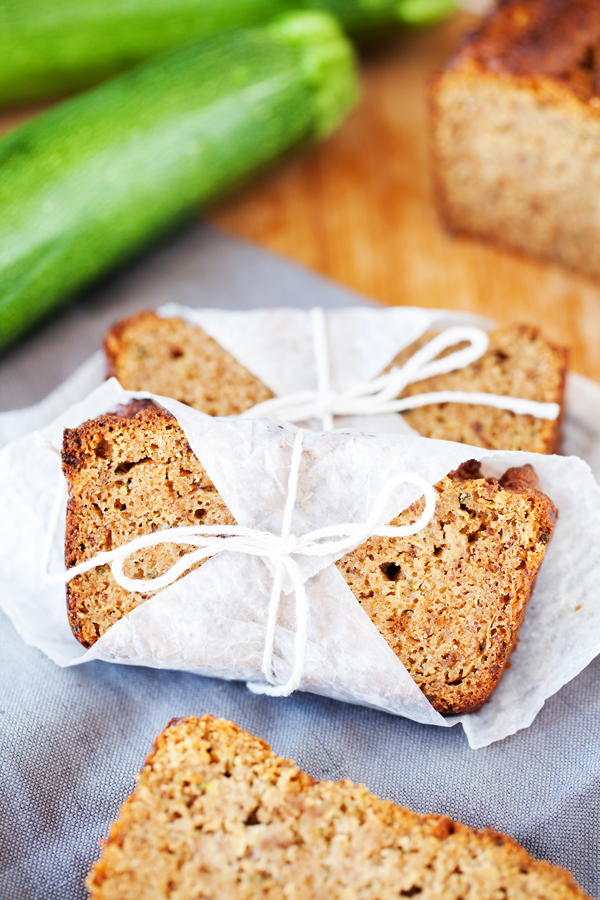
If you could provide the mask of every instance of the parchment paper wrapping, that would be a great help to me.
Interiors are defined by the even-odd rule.
[[[293,308],[256,310],[195,309],[175,304],[167,304],[158,311],[165,316],[180,316],[201,326],[278,395],[302,389],[314,389],[317,385],[311,328],[307,310]],[[491,320],[461,312],[404,307],[382,308],[359,307],[325,310],[329,339],[332,386],[337,389],[346,389],[376,376],[390,363],[394,356],[428,330],[461,323],[491,329],[494,324]],[[72,404],[84,398],[105,380],[106,366],[102,352],[98,351],[63,383],[41,402],[28,408],[0,413],[0,447],[28,432],[47,424]],[[570,373],[567,382],[567,405],[564,427],[563,453],[580,456],[590,463],[596,477],[600,479],[600,385],[581,376]],[[388,433],[415,433],[398,414],[379,416],[338,418],[335,425]]]
[[[445,725],[461,720],[472,747],[481,747],[529,725],[546,699],[579,672],[600,650],[600,490],[587,464],[576,458],[487,451],[405,435],[338,432],[306,434],[292,532],[299,535],[328,524],[364,522],[387,479],[402,471],[417,472],[432,484],[469,457],[483,459],[485,473],[500,475],[509,466],[533,463],[543,488],[555,502],[561,514],[544,562],[510,668],[492,699],[479,713],[446,721],[433,710],[361,608],[330,559],[300,559],[310,603],[308,649],[301,689],[406,716],[422,723]],[[60,475],[59,460],[28,435],[9,444],[0,454],[0,603],[25,641],[38,647],[60,665],[72,665],[94,659],[183,670],[230,679],[261,680],[260,668],[272,578],[271,563],[239,553],[224,552],[149,600],[114,625],[88,652],[73,639],[67,623],[63,585],[44,586],[38,568]],[[190,443],[239,524],[280,534],[295,427],[267,420],[213,419],[166,398],[153,398],[176,415]],[[73,427],[134,397],[111,379],[40,432],[59,448],[64,426]],[[294,598],[290,593],[283,598],[275,643],[274,670],[282,682],[293,664]],[[380,520],[385,523],[417,497],[418,489],[404,485],[391,496]],[[59,529],[53,550],[52,570],[63,568],[63,532]]]
[[[202,327],[223,347],[278,396],[305,389],[317,389],[317,381],[311,321],[308,310],[293,308],[236,311],[217,309],[195,309],[168,303],[157,311],[165,317],[179,316]],[[467,314],[408,307],[386,308],[351,308],[325,310],[332,389],[343,390],[378,376],[398,353],[431,328],[444,328],[451,324],[474,324],[484,328],[493,326],[489,320]],[[18,436],[47,423],[72,403],[83,398],[104,380],[106,369],[102,353],[98,352],[82,365],[78,371],[41,403],[27,409],[0,414],[0,446]],[[336,426],[397,433],[415,433],[398,414],[337,418]],[[319,422],[308,423],[317,428]]]

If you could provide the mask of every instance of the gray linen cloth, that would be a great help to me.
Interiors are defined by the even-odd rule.
[[[461,728],[440,729],[304,693],[280,700],[251,695],[244,686],[186,674],[94,662],[74,669],[58,669],[38,651],[23,644],[7,619],[0,613],[0,899],[5,900],[67,900],[86,897],[83,880],[118,809],[134,785],[133,775],[141,768],[155,736],[173,716],[213,714],[231,719],[268,741],[277,753],[292,758],[315,778],[349,778],[366,784],[375,793],[422,812],[444,813],[477,828],[489,826],[515,837],[535,856],[570,869],[581,886],[596,897],[600,892],[600,657],[549,701],[530,728],[482,750],[471,751]],[[106,327],[120,316],[172,300],[189,305],[227,307],[349,305],[366,301],[289,263],[203,227],[194,228],[100,288],[35,333],[0,361],[0,410],[29,405],[46,395],[97,348]]]

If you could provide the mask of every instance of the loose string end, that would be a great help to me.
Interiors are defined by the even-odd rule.
[[[60,460],[62,460],[62,456],[61,451],[56,448],[54,444],[49,440],[43,437],[39,431],[35,431],[33,436],[35,441],[36,445],[56,456]]]
[[[261,682],[247,682],[246,687],[252,694],[273,697],[286,697],[291,695],[296,688],[294,686],[269,684]]]

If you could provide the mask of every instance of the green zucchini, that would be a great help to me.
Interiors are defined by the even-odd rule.
[[[321,13],[288,14],[263,27],[226,33],[168,53],[58,105],[8,133],[0,141],[0,343],[2,348],[79,290],[120,264],[207,202],[298,143],[331,132],[358,97],[352,48],[334,19]]]
[[[307,8],[328,11],[337,16],[347,30],[354,34],[382,28],[398,21],[427,23],[448,10],[455,0],[0,0],[0,105],[12,105],[35,99],[55,97],[95,84],[156,54],[191,40],[201,39],[221,31],[265,23],[275,16],[290,9]]]
[[[399,17],[405,24],[413,26],[423,26],[442,19],[454,11],[457,7],[456,0],[398,0],[397,11]]]

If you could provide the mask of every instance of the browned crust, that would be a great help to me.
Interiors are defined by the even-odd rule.
[[[456,469],[449,472],[447,477],[452,480],[465,480],[482,478],[481,469],[481,462],[476,459],[469,459],[464,462]]]
[[[144,409],[151,409],[149,408],[159,409],[151,399],[132,399],[126,403],[117,405],[114,411],[114,415],[123,418],[131,418]]]
[[[135,418],[137,425],[145,422],[149,426],[158,419],[166,421],[175,421],[175,417],[168,411],[151,406],[146,406],[131,415],[124,415],[117,413],[108,413],[87,421],[73,429],[65,428],[63,433],[62,470],[66,479],[70,484],[76,472],[83,466],[87,457],[84,447],[87,438],[104,430],[120,429],[128,427],[128,422]],[[74,565],[69,561],[70,544],[68,549],[65,541],[65,551],[67,565]]]
[[[518,636],[524,620],[527,608],[537,580],[539,567],[532,573],[526,571],[524,575],[523,596],[520,610],[513,627],[513,639],[509,645],[499,647],[497,659],[488,669],[489,677],[487,685],[482,685],[480,696],[471,704],[465,703],[457,708],[437,701],[430,701],[436,710],[443,715],[474,713],[487,703],[498,686],[510,663],[510,657],[516,648],[519,640]],[[540,522],[548,544],[558,517],[557,509],[550,499],[540,488],[537,475],[530,463],[520,467],[513,467],[507,470],[497,483],[505,490],[529,496],[531,502],[541,513]],[[476,460],[470,460],[457,469],[456,476],[462,480],[481,478],[481,463]],[[495,479],[486,479],[492,483]]]
[[[553,526],[557,522],[558,514],[556,508],[545,493],[541,490],[536,472],[529,463],[522,466],[509,468],[497,482],[505,490],[517,493],[527,493],[548,504],[548,516]],[[463,463],[455,470],[448,474],[448,478],[461,480],[478,479],[484,478],[481,469],[481,460],[471,459]],[[488,482],[495,482],[494,478],[487,478]]]
[[[84,465],[87,455],[84,449],[88,438],[107,429],[127,427],[124,421],[134,418],[139,422],[146,421],[149,427],[157,418],[166,421],[175,419],[167,410],[157,409],[153,406],[145,406],[136,410],[133,406],[129,409],[125,408],[120,412],[109,413],[88,421],[73,429],[66,428],[63,435],[62,466],[63,473],[70,487],[77,471]],[[65,535],[65,566],[70,569],[80,561],[77,549],[78,530],[75,523],[76,513],[76,499],[68,493]],[[94,642],[85,632],[78,610],[77,588],[70,580],[66,587],[66,600],[68,621],[73,634],[83,647],[90,648]]]
[[[283,789],[275,816],[262,828],[271,829],[272,840],[282,836],[280,823],[290,815],[296,823],[309,811],[313,839],[306,845],[302,830],[294,829],[284,846],[291,849],[294,842],[311,848],[306,860],[309,864],[326,865],[326,839],[319,843],[319,826],[327,819],[345,817],[359,831],[350,837],[360,846],[375,839],[380,850],[389,853],[399,848],[397,879],[399,896],[426,895],[458,896],[451,886],[462,859],[476,861],[474,882],[461,890],[461,896],[476,898],[489,879],[504,874],[498,896],[508,894],[516,898],[545,896],[554,900],[584,900],[587,896],[575,883],[570,873],[547,862],[535,860],[513,838],[488,828],[478,831],[442,815],[420,814],[387,800],[380,800],[363,787],[348,780],[318,782],[294,766],[293,761],[278,758],[267,744],[231,722],[208,715],[201,718],[189,716],[173,720],[157,738],[142,770],[136,778],[138,786],[121,807],[118,820],[112,825],[100,859],[94,864],[86,883],[94,900],[115,896],[113,877],[118,881],[125,865],[133,877],[136,867],[145,865],[145,861],[128,858],[125,849],[131,829],[139,828],[140,810],[150,829],[152,803],[166,809],[156,792],[178,795],[176,785],[166,780],[165,766],[172,774],[176,773],[178,740],[185,745],[219,747],[219,757],[226,753],[233,766],[245,766],[256,796],[262,786],[277,784],[284,773],[283,783],[294,783],[294,790],[287,793]],[[437,891],[432,890],[431,880],[425,885],[422,872],[434,865],[439,852],[446,864],[438,868]],[[269,897],[284,892],[284,884],[274,872]],[[401,883],[410,856],[417,863],[407,883]],[[260,890],[248,892],[248,884],[240,885],[239,896],[267,896]],[[292,866],[285,882],[290,888],[298,874]],[[186,789],[189,804],[195,799],[195,791],[191,783]],[[267,859],[257,855],[255,862],[256,867],[269,866]],[[191,832],[196,843],[203,840],[200,827]],[[252,872],[251,854],[247,854],[248,872]],[[193,841],[190,835],[186,840],[191,855]],[[233,898],[239,895],[236,888],[226,896]],[[341,896],[332,882],[332,895]],[[135,877],[131,878],[131,889],[135,894]],[[220,789],[215,781],[215,795]],[[211,777],[204,768],[204,777]]]
[[[482,22],[480,26],[463,40],[450,66],[459,67],[471,59],[490,72],[507,74],[511,76],[542,76],[565,86],[576,95],[585,98],[598,93],[600,88],[598,73],[600,61],[596,51],[600,38],[600,8],[596,0],[502,0]]]
[[[84,648],[88,649],[94,644],[87,637],[84,631],[81,620],[78,614],[76,606],[76,597],[71,588],[70,582],[68,583],[66,593],[67,615],[68,622],[74,637]]]
[[[600,8],[596,0],[501,0],[496,10],[485,19],[481,27],[463,48],[460,56],[474,58],[491,71],[504,72],[514,75],[542,75],[556,78],[579,94],[584,86],[574,79],[574,73],[582,67],[589,71],[588,84],[592,91],[597,92],[598,58],[591,52],[600,39]]]

